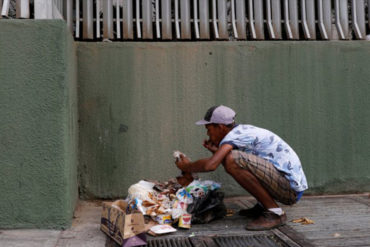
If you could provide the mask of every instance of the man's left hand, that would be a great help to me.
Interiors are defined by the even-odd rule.
[[[184,169],[191,163],[189,159],[185,156],[182,154],[180,154],[180,159],[177,159],[175,163],[176,163],[176,165],[180,170],[185,171]]]

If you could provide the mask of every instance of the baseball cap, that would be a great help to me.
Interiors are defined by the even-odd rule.
[[[216,124],[226,124],[224,125],[233,124],[236,113],[231,108],[221,105],[217,106],[214,106],[208,109],[203,119],[196,122],[196,125],[204,125],[213,123]]]

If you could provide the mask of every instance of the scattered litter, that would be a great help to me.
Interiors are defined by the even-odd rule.
[[[188,236],[191,237],[195,237],[195,233],[193,232]]]
[[[337,233],[334,233],[333,236],[334,237],[336,238],[341,237],[341,234]]]
[[[230,217],[234,215],[235,213],[236,212],[232,209],[227,209],[226,212],[226,217]]]
[[[314,224],[314,221],[308,218],[304,217],[297,219],[291,221],[291,222],[296,223],[301,223],[303,225]]]
[[[190,214],[183,214],[182,216],[181,214],[179,221],[178,226],[182,228],[190,229],[191,227],[191,219],[192,215]]]
[[[150,231],[157,235],[165,234],[173,232],[176,232],[177,230],[171,226],[169,225],[156,225],[152,227],[151,226]]]

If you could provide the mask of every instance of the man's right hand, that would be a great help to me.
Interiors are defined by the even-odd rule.
[[[203,142],[203,146],[209,150],[210,152],[215,153],[218,149],[218,147],[209,140],[204,140]]]

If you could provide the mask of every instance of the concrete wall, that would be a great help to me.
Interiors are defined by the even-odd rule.
[[[77,146],[78,142],[77,127],[77,69],[75,44],[63,21],[5,20],[1,20],[0,25],[0,196],[0,228],[63,228],[70,225],[77,196]]]
[[[370,191],[370,131],[370,96],[370,42],[285,42],[243,42],[119,43],[78,43],[78,68],[80,127],[80,190],[82,198],[101,198],[124,197],[130,185],[143,178],[165,180],[179,174],[173,162],[172,150],[181,150],[194,160],[209,155],[200,144],[206,136],[205,129],[194,125],[194,121],[201,119],[208,107],[217,104],[226,104],[238,112],[237,121],[252,124],[272,130],[288,142],[296,151],[300,157],[309,182],[310,193],[334,193]],[[227,195],[243,194],[245,192],[220,168],[212,174],[201,174],[202,177],[222,182]]]

